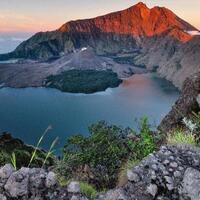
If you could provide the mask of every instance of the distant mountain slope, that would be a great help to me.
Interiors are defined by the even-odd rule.
[[[22,58],[45,59],[71,52],[75,49],[86,46],[90,46],[94,48],[98,54],[117,53],[121,51],[131,51],[136,48],[140,48],[144,39],[149,37],[158,36],[164,33],[167,34],[181,42],[185,42],[191,39],[193,37],[184,31],[196,31],[197,29],[177,16],[171,11],[163,7],[155,7],[151,9],[142,3],[139,3],[127,9],[91,19],[72,21],[65,24],[55,31],[42,33],[42,32],[36,34],[28,40],[19,45],[16,50],[9,54],[0,55],[0,59],[3,60],[11,58]]]
[[[173,12],[166,8],[162,7],[155,7],[151,9],[146,6],[145,4],[140,2],[134,6],[122,11],[116,12],[102,16],[91,19],[85,20],[72,21],[65,24],[58,31],[64,32],[68,32],[75,33],[73,32],[93,33],[97,32],[110,33],[126,34],[130,34],[134,36],[149,36],[158,35],[164,32],[169,29],[174,28],[178,28],[184,30],[196,30],[195,28],[183,20],[176,16]]]
[[[34,59],[44,62],[58,58],[59,66],[63,66],[61,69],[80,68],[79,63],[84,63],[80,69],[94,68],[103,69],[102,59],[98,59],[98,56],[101,55],[112,58],[123,54],[132,54],[127,59],[135,66],[146,66],[147,69],[156,70],[163,77],[173,82],[175,86],[181,88],[184,80],[193,73],[200,71],[200,36],[195,36],[191,33],[199,32],[196,28],[180,18],[170,10],[164,7],[154,7],[150,9],[143,3],[139,3],[127,9],[90,19],[72,21],[68,22],[55,31],[38,33],[18,46],[15,51],[8,54],[0,55],[0,60],[5,60],[13,58]],[[89,52],[95,52],[90,55],[90,59],[84,56],[78,57],[77,56],[81,49],[86,47],[93,50]],[[118,64],[116,72],[120,70],[120,74],[132,74],[132,71],[128,72],[126,67],[125,73]],[[70,62],[65,59],[74,54]],[[64,63],[59,63],[63,61]],[[89,51],[84,52],[88,53]]]

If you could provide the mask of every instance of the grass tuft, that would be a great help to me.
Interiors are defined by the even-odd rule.
[[[15,153],[13,152],[10,159],[13,167],[14,167],[15,170],[17,170],[16,157]]]
[[[89,199],[94,199],[96,196],[97,192],[95,188],[91,185],[89,184],[84,182],[80,182],[80,186],[81,192],[85,194]]]
[[[32,153],[31,158],[29,162],[28,167],[30,167],[30,166],[36,157],[37,156],[37,152],[39,148],[39,147],[43,140],[45,136],[48,132],[48,131],[52,129],[51,125],[50,127],[49,125],[48,128],[47,128],[39,139],[37,144],[33,152]]]
[[[182,144],[189,144],[194,146],[198,146],[198,143],[196,139],[194,134],[189,132],[190,133],[185,132],[182,130],[176,130],[172,132],[173,133],[168,134],[167,139],[167,144],[171,145]]]

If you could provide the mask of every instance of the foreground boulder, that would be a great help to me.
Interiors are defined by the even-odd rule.
[[[128,171],[127,175],[129,180],[127,184],[123,187],[112,190],[107,192],[108,193],[99,194],[97,198],[99,200],[163,200],[200,200],[200,148],[196,148],[191,146],[185,145],[179,145],[177,146],[165,146],[161,147],[159,151],[150,155],[143,160],[139,165]]]
[[[84,195],[80,194],[80,189],[79,183],[75,182],[70,183],[68,187],[61,187],[58,183],[56,178],[56,174],[53,172],[48,172],[43,169],[37,168],[22,168],[16,172],[10,164],[8,164],[0,168],[0,200],[38,200],[67,200],[71,199],[76,200],[88,200]]]
[[[111,190],[105,193],[99,193],[96,198],[96,200],[169,200],[200,200],[200,148],[193,147],[188,145],[178,145],[176,146],[162,146],[159,151],[150,155],[141,161],[138,165],[127,171],[128,182],[125,186]],[[75,181],[71,182],[68,186],[62,187],[59,185],[55,174],[39,168],[22,168],[16,172],[11,165],[8,164],[0,168],[0,199],[3,200],[61,200],[85,200],[89,199],[83,193],[82,195],[79,183]]]

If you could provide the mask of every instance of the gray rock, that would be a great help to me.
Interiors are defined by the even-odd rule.
[[[0,168],[0,187],[4,186],[4,184],[5,184],[7,180],[14,171],[14,168],[11,166],[13,165],[7,164],[6,165]]]
[[[71,193],[80,193],[80,186],[79,182],[75,181],[71,181],[73,182],[70,182],[67,188],[68,192]]]
[[[147,193],[151,194],[154,198],[155,197],[158,191],[158,189],[157,185],[153,184],[150,184],[147,188]]]
[[[168,160],[164,160],[163,164],[166,165],[167,165],[171,162]]]
[[[166,184],[168,190],[170,191],[174,190],[174,184],[172,183],[168,184]]]
[[[193,168],[188,168],[185,172],[182,184],[182,189],[181,187],[179,191],[182,197],[186,196],[192,200],[199,200],[200,198],[200,171],[197,170]]]
[[[111,190],[104,194],[100,194],[97,198],[99,200],[128,200],[127,196],[125,195],[123,190],[121,189],[117,189],[115,190]]]
[[[27,168],[22,168],[18,171],[13,173],[9,178],[4,187],[5,189],[11,197],[18,198],[19,198],[23,196],[27,196],[28,195],[28,191],[29,173],[29,169]]]
[[[55,186],[57,182],[56,175],[54,172],[50,172],[47,174],[46,181],[46,187],[49,188],[54,187]]]
[[[1,194],[0,195],[0,200],[7,200],[7,197]]]
[[[83,196],[75,195],[73,195],[70,200],[88,200],[88,198]]]
[[[136,173],[130,170],[128,170],[127,173],[128,180],[132,182],[139,182],[140,180],[140,176]]]
[[[171,162],[170,165],[170,167],[175,168],[179,167],[177,166],[179,165],[175,162]]]
[[[165,179],[167,183],[171,184],[172,182],[173,184],[173,179],[169,176],[164,176]]]
[[[155,164],[154,164],[150,167],[154,170],[157,171],[158,170],[158,166]]]
[[[174,175],[174,177],[178,178],[182,176],[181,172],[179,171],[175,171],[173,175]]]

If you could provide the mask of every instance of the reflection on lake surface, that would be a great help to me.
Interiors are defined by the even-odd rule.
[[[87,126],[100,120],[105,120],[111,123],[125,127],[129,126],[133,128],[137,126],[134,121],[135,118],[139,118],[143,116],[148,116],[153,124],[158,124],[165,114],[170,110],[172,105],[176,100],[178,98],[179,92],[168,82],[158,78],[152,74],[146,74],[142,75],[135,75],[124,81],[118,88],[108,89],[106,91],[88,95],[84,94],[77,94],[63,93],[55,89],[39,88],[28,88],[22,89],[4,88],[0,89],[0,131],[10,131],[14,136],[22,139],[29,144],[35,144],[42,133],[50,124],[54,128],[49,132],[42,147],[48,147],[52,141],[58,135],[60,139],[60,146],[62,146],[68,136],[78,133],[88,134]]]

